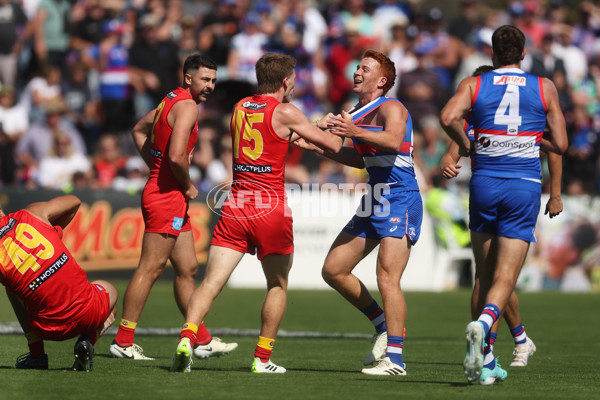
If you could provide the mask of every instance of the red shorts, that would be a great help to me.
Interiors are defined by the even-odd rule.
[[[270,254],[284,255],[293,253],[294,249],[293,240],[293,221],[289,207],[284,204],[279,204],[273,211],[266,214],[232,208],[225,204],[222,209],[222,215],[214,230],[211,245],[226,247],[244,253],[257,254],[259,260]],[[255,218],[249,217],[249,215],[261,215]]]
[[[177,236],[182,232],[190,231],[192,229],[188,213],[189,203],[182,192],[179,190],[172,190],[165,192],[161,192],[157,185],[149,183],[145,187],[142,194],[142,212],[145,225],[145,232],[161,233],[165,233]]]
[[[91,334],[103,326],[110,313],[110,300],[109,293],[100,285],[89,283],[89,289],[91,292],[91,300],[82,307],[77,314],[68,320],[43,318],[33,315],[29,315],[29,323],[33,331],[41,338],[45,340],[61,341],[69,339],[82,334]]]

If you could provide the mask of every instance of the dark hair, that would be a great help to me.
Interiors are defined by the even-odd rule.
[[[381,72],[382,74],[387,80],[386,84],[383,87],[383,91],[385,95],[394,84],[396,76],[396,71],[394,62],[389,59],[386,55],[380,52],[372,50],[368,50],[363,53],[362,58],[371,58],[375,60],[379,63]]]
[[[279,53],[265,53],[258,61],[255,66],[258,85],[257,86],[257,94],[275,93],[282,85],[283,80],[293,74],[296,63],[296,59],[288,55]]]
[[[184,74],[192,72],[197,70],[203,67],[208,69],[217,70],[217,65],[210,57],[200,54],[193,54],[188,56],[184,62],[183,69]],[[156,62],[160,62],[157,59]]]
[[[596,230],[592,224],[587,222],[584,222],[574,228],[572,234],[572,239],[574,247],[578,249],[580,253],[584,251],[596,243]]]
[[[495,69],[493,66],[489,65],[483,65],[476,68],[472,74],[473,77],[476,77],[491,71]]]
[[[494,31],[492,38],[492,46],[495,57],[499,64],[498,66],[503,66],[520,63],[525,45],[526,38],[522,31],[511,25],[503,25]]]

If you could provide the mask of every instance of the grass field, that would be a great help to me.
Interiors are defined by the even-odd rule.
[[[239,348],[227,357],[195,361],[190,374],[168,373],[178,336],[137,336],[136,341],[155,361],[134,361],[110,358],[108,349],[114,333],[100,339],[97,345],[93,372],[87,373],[68,371],[73,362],[72,349],[75,340],[46,343],[46,350],[50,359],[50,371],[27,371],[14,369],[15,357],[27,351],[25,339],[19,334],[0,335],[0,399],[192,399],[364,399],[387,398],[423,399],[600,399],[600,345],[597,339],[600,328],[600,295],[570,295],[555,293],[521,294],[521,313],[527,331],[539,349],[526,368],[507,368],[509,375],[505,382],[489,387],[467,384],[462,371],[465,342],[464,329],[469,320],[468,311],[469,292],[428,293],[410,292],[406,294],[408,306],[407,335],[404,352],[408,375],[403,377],[373,377],[360,374],[363,358],[370,349],[370,342],[366,337],[373,332],[370,323],[335,292],[328,291],[290,291],[287,313],[280,328],[291,335],[277,339],[272,361],[289,368],[285,375],[256,375],[249,372],[256,339],[254,332],[245,336],[222,335],[223,340],[239,342]],[[208,328],[222,333],[225,328],[255,330],[259,328],[259,311],[265,291],[224,289],[207,320]],[[158,281],[152,292],[138,327],[178,328],[183,323],[173,300],[171,284],[167,281]],[[512,340],[507,328],[503,325],[496,346],[496,354],[506,367],[512,358]],[[0,322],[16,321],[5,295],[0,295]],[[321,332],[331,337],[296,337],[293,332]],[[126,285],[126,280],[113,281],[122,295]],[[357,333],[355,338],[334,337],[336,333]]]

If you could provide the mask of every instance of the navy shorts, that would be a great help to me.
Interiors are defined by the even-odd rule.
[[[423,216],[423,209],[422,200],[419,191],[397,191],[393,193],[374,196],[372,193],[366,194],[361,200],[361,204],[353,217],[342,230],[356,236],[379,240],[384,237],[403,237],[407,234],[413,245],[417,242],[420,235]]]
[[[473,231],[511,238],[521,239],[528,242],[535,242],[534,231],[540,209],[541,187],[540,183],[522,179],[509,179],[484,176],[472,176],[470,186],[469,213],[469,228]]]

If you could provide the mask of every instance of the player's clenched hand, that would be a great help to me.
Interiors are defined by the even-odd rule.
[[[311,151],[315,151],[319,149],[318,148],[317,146],[307,141],[303,138],[299,138],[293,142],[297,147],[307,150]]]
[[[192,184],[190,183],[189,187],[188,188],[184,193],[188,201],[189,200],[193,200],[198,197],[199,192],[198,191],[196,187]]]
[[[459,170],[462,166],[458,164],[448,163],[446,163],[442,165],[442,176],[447,179],[451,179],[455,177],[459,174]]]
[[[552,196],[548,201],[546,205],[545,214],[545,215],[549,215],[550,219],[558,215],[562,212],[563,208],[563,205],[562,200],[560,196]]]

